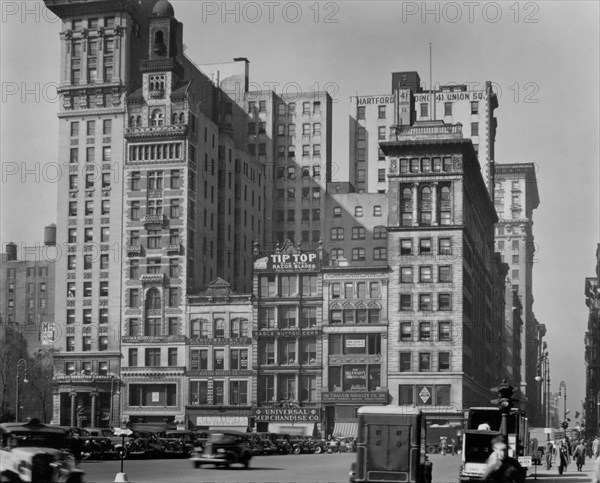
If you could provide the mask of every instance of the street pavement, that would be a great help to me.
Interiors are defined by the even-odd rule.
[[[187,459],[125,460],[124,469],[130,483],[196,483],[200,482],[239,483],[348,483],[350,465],[355,459],[355,453],[344,454],[296,455],[274,456],[259,456],[252,459],[250,469],[246,470],[240,465],[234,465],[228,469],[206,466],[195,470]],[[582,472],[577,472],[575,464],[571,464],[562,476],[558,476],[558,469],[554,466],[549,471],[543,466],[531,467],[526,483],[578,483],[591,482],[595,460],[587,460]],[[433,483],[457,483],[461,460],[460,455],[429,455],[433,467]],[[83,461],[81,467],[86,473],[86,483],[112,483],[120,469],[120,461]]]

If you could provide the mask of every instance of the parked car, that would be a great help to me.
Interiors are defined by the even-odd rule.
[[[195,432],[184,430],[170,430],[157,433],[158,440],[164,448],[165,457],[189,457],[197,445],[196,443],[197,439]]]
[[[228,467],[232,464],[238,463],[243,465],[246,469],[249,467],[252,454],[250,447],[250,440],[247,434],[235,431],[218,431],[209,435],[203,450],[194,451],[190,459],[194,467],[197,468],[204,464],[211,464]]]
[[[79,428],[79,436],[83,442],[82,455],[83,459],[111,459],[116,458],[119,456],[115,446],[115,442],[122,442],[115,437],[111,429],[107,428]]]
[[[310,440],[309,440],[302,436],[292,436],[290,442],[292,447],[292,451],[294,454],[309,453],[314,453]]]
[[[0,424],[0,462],[1,480],[10,482],[37,483],[83,483],[84,472],[76,468],[75,459],[69,449],[68,432],[64,429],[54,426],[42,424],[35,418],[26,423],[6,423]]]

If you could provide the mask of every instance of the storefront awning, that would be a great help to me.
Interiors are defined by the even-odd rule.
[[[350,437],[357,437],[358,433],[358,422],[336,422],[334,427],[333,436]]]
[[[269,423],[268,431],[274,433],[280,433],[294,435],[309,436],[313,436],[314,432],[315,424],[314,422],[280,422],[278,423]]]

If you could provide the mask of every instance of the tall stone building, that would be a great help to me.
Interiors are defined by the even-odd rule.
[[[585,427],[586,437],[592,438],[600,433],[600,291],[598,285],[600,278],[600,243],[596,251],[596,276],[585,278],[585,290],[586,304],[589,310],[588,323],[587,331],[585,335],[585,355],[586,377],[585,422]]]
[[[444,85],[434,90],[424,90],[421,85],[421,80],[417,72],[393,72],[392,76],[391,89],[389,93],[377,95],[364,95],[351,97],[350,106],[350,120],[349,179],[358,192],[387,192],[386,159],[379,143],[387,140],[388,134],[394,126],[408,126],[417,121],[429,121],[440,120],[448,124],[462,124],[463,135],[471,139],[479,160],[488,191],[493,192],[493,165],[495,157],[495,140],[497,123],[494,112],[498,105],[498,99],[490,82],[459,85]]]
[[[121,358],[120,343],[122,256],[123,227],[122,223],[124,179],[123,168],[125,159],[126,97],[128,87],[142,82],[141,61],[147,55],[149,35],[147,18],[151,16],[154,3],[129,0],[105,1],[49,0],[44,3],[62,22],[59,97],[59,163],[69,163],[68,174],[58,181],[57,242],[65,255],[56,262],[55,323],[60,334],[55,343],[55,361],[54,422],[67,425],[84,425],[116,424]]]
[[[396,126],[388,141],[379,143],[389,161],[388,176],[388,262],[390,268],[388,290],[388,384],[392,405],[419,405],[433,419],[458,421],[463,417],[462,408],[474,405],[489,405],[490,389],[500,378],[497,349],[504,321],[504,301],[498,299],[498,293],[504,298],[504,280],[506,273],[493,250],[494,224],[498,219],[487,191],[472,141],[462,136],[461,125],[447,125],[441,121],[417,122],[412,126]]]
[[[536,262],[536,248],[533,232],[533,212],[540,204],[535,163],[518,163],[504,164],[496,163],[494,201],[499,220],[496,226],[496,250],[502,255],[503,261],[509,265],[508,275],[513,291],[517,293],[522,306],[521,365],[520,387],[522,400],[526,403],[532,419],[542,424],[544,411],[541,405],[541,397],[542,385],[535,381],[545,327],[536,320],[533,310],[533,268]]]

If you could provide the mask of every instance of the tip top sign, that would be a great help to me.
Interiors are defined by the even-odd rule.
[[[258,270],[289,271],[303,271],[318,270],[318,257],[316,253],[288,253],[286,254],[272,254],[266,257],[256,260],[254,268]]]

